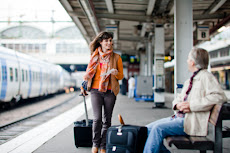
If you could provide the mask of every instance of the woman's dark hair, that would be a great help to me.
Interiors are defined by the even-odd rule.
[[[94,40],[90,43],[89,47],[91,52],[91,56],[92,54],[95,50],[97,48],[100,46],[101,46],[100,43],[101,42],[105,39],[107,39],[112,38],[113,40],[113,34],[108,32],[103,32],[105,31],[101,32],[93,39]]]
[[[190,55],[190,57],[194,60],[195,64],[195,66],[199,69],[207,69],[209,62],[209,54],[205,49],[199,48],[195,48],[195,47],[191,50]]]

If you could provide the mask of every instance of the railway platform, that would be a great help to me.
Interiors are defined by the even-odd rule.
[[[23,134],[12,140],[7,142],[0,146],[0,152],[3,153],[32,153],[30,152],[37,153],[90,153],[92,148],[86,147],[82,147],[76,148],[74,143],[73,126],[73,122],[77,120],[85,119],[84,108],[83,102],[70,110],[59,116]],[[130,99],[126,96],[118,94],[117,99],[114,110],[112,120],[112,125],[119,125],[119,122],[117,116],[120,113],[123,117],[125,124],[141,125],[145,125],[153,121],[157,120],[161,118],[167,117],[173,114],[173,112],[171,108],[172,104],[171,103],[175,95],[169,93],[165,93],[165,104],[166,108],[151,108],[154,106],[154,102],[137,102],[136,103],[134,99]],[[230,152],[230,147],[228,144],[230,143],[230,139],[223,139],[223,152],[226,153]],[[92,110],[90,102],[90,95],[86,99],[88,111],[89,118],[92,119]],[[178,153],[189,153],[200,152],[198,151],[178,150],[175,148],[169,148],[171,152]],[[227,91],[226,94],[230,100],[230,97]],[[229,123],[226,124],[230,125]]]

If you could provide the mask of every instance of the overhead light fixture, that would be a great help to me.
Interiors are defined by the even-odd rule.
[[[219,33],[224,31],[229,28],[225,26],[223,26],[217,30]]]
[[[99,27],[98,22],[95,15],[94,11],[93,11],[90,3],[89,0],[79,0],[80,4],[85,12],[94,30],[96,34],[98,34],[100,30]]]

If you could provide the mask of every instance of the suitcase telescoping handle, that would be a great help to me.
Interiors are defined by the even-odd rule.
[[[125,125],[124,121],[121,115],[119,114],[118,113],[118,118],[119,120],[121,125]]]
[[[121,115],[119,114],[118,113],[118,118],[120,122],[121,125],[118,127],[117,135],[120,136],[122,135],[122,128],[125,124],[123,119]]]
[[[87,107],[85,99],[85,96],[82,94],[78,95],[81,96],[83,96],[83,100],[85,109],[86,119],[86,126],[90,125],[89,124],[88,118]],[[86,95],[88,95],[87,93]]]

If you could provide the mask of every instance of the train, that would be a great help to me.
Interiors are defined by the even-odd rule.
[[[13,104],[18,102],[23,99],[27,99],[32,98],[45,96],[68,90],[76,87],[76,81],[69,73],[69,72],[64,69],[59,65],[54,64],[41,60],[35,58],[26,54],[10,49],[0,46],[0,104],[6,103]]]

